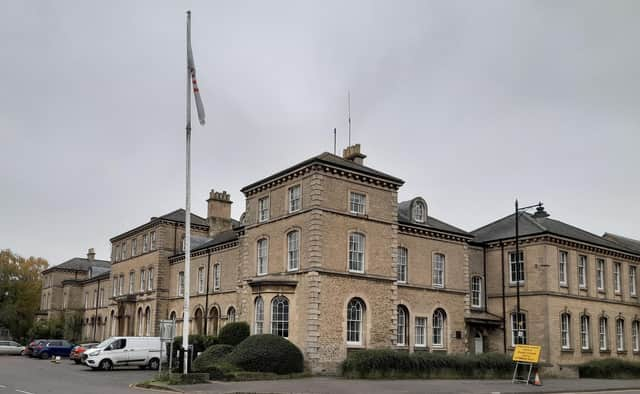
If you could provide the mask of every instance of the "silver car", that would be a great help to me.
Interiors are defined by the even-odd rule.
[[[15,342],[11,341],[0,341],[0,354],[21,355],[22,355],[25,349],[25,347]]]

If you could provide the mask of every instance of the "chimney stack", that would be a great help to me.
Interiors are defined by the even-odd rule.
[[[232,229],[231,214],[231,208],[232,202],[230,199],[230,195],[225,191],[217,192],[212,188],[208,201],[207,199],[208,207],[207,219],[209,227],[209,237],[212,237],[224,231]]]
[[[93,261],[95,260],[95,253],[94,248],[89,248],[88,250],[87,257],[88,261],[92,262]]]
[[[353,161],[354,163],[359,165],[363,165],[363,161],[366,157],[366,155],[362,154],[360,150],[360,144],[356,144],[343,149],[343,159]]]

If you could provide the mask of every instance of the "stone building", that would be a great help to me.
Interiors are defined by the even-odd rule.
[[[365,348],[392,348],[400,351],[479,353],[488,351],[510,352],[517,340],[543,345],[543,359],[552,363],[574,363],[606,355],[635,358],[638,338],[637,306],[635,265],[640,261],[640,246],[632,243],[637,241],[606,234],[603,238],[550,218],[541,210],[533,214],[521,213],[521,265],[514,260],[513,214],[470,233],[431,216],[426,199],[420,197],[398,201],[398,191],[405,182],[395,177],[364,165],[365,157],[358,144],[345,149],[342,157],[325,152],[253,183],[240,190],[245,195],[245,210],[239,221],[231,219],[231,195],[212,190],[207,201],[207,218],[191,214],[191,272],[184,273],[184,209],[151,220],[112,238],[111,273],[82,278],[72,284],[79,297],[73,307],[81,308],[86,337],[101,339],[110,335],[158,335],[158,320],[175,319],[181,334],[183,322],[184,275],[190,275],[190,330],[193,333],[215,335],[221,326],[233,320],[249,322],[252,333],[273,333],[287,338],[301,348],[313,372],[333,371],[349,352]],[[515,270],[521,269],[521,318],[515,317]],[[605,337],[597,333],[604,317]],[[98,301],[77,305],[78,300],[94,299]],[[624,345],[618,346],[618,329]]]

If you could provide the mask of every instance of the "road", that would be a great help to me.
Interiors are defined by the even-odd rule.
[[[128,385],[151,379],[155,372],[143,370],[137,368],[127,369],[119,369],[111,371],[94,371],[84,366],[75,364],[66,358],[58,364],[48,361],[18,356],[0,356],[0,394],[42,394],[46,393],[61,394],[77,393],[88,394],[102,394],[143,393],[143,391],[130,389]]]
[[[543,381],[544,386],[540,387],[512,383],[507,380],[351,380],[327,377],[314,377],[305,379],[241,382],[220,382],[178,387],[186,392],[193,394],[250,392],[265,393],[338,393],[342,394],[363,393],[371,394],[404,393],[482,393],[490,394],[531,392],[538,393],[568,393],[591,392],[625,393],[640,394],[640,380],[548,379]],[[145,371],[135,368],[110,371],[95,371],[67,360],[63,360],[58,364],[42,360],[16,356],[0,356],[0,394],[129,394],[136,393],[141,394],[148,391],[128,388],[130,384],[150,380],[154,375],[155,371]]]

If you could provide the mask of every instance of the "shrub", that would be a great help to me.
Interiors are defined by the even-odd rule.
[[[219,366],[224,360],[225,357],[233,350],[233,346],[221,344],[223,345],[215,345],[208,348],[195,359],[193,363],[193,367],[195,371],[208,373],[211,375],[211,379],[220,379],[224,378],[224,371]]]
[[[197,335],[189,335],[189,345],[192,345],[194,350],[194,354],[205,351],[209,347],[218,344],[218,340],[215,336]],[[175,354],[182,345],[182,336],[178,336],[174,338],[173,344],[174,352]]]
[[[621,379],[636,378],[640,377],[640,362],[625,361],[623,360],[610,358],[608,359],[594,360],[578,366],[580,378],[592,378]]]
[[[237,345],[244,340],[250,335],[250,329],[249,325],[245,322],[233,322],[227,324],[223,326],[218,334],[218,343],[225,344],[233,346]]]
[[[286,374],[300,372],[304,369],[302,353],[294,344],[281,337],[270,334],[263,334],[250,336],[242,342],[227,356],[226,360],[240,368],[246,371],[257,372],[273,372],[279,374]]]
[[[347,358],[342,364],[341,368],[343,376],[359,378],[489,378],[509,377],[512,370],[512,360],[503,354],[491,353],[476,355],[470,355],[421,352],[410,353],[386,349],[364,350],[350,353]]]

